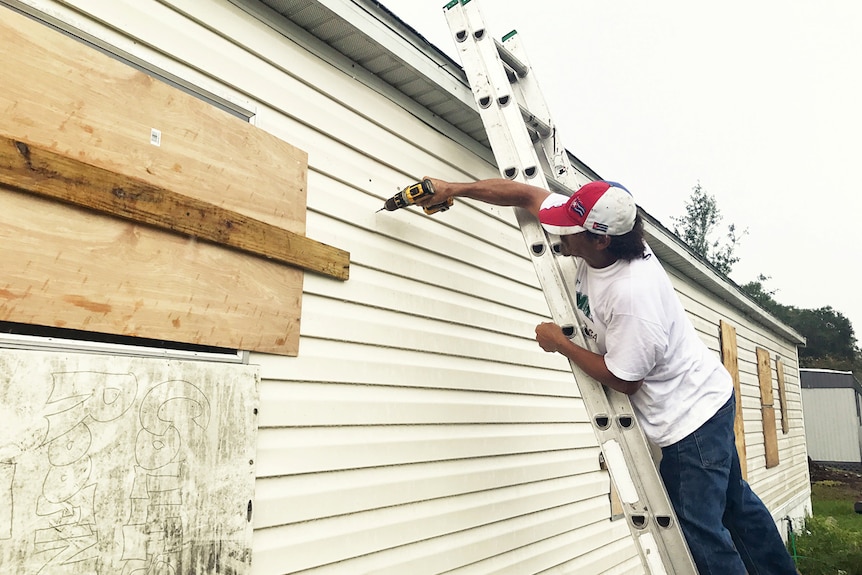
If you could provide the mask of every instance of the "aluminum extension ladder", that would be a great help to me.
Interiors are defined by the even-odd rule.
[[[476,0],[452,0],[444,10],[502,177],[546,188],[569,194],[580,187],[548,111],[516,33],[511,31],[499,44],[487,31]],[[628,396],[605,387],[588,376],[572,362],[572,369],[612,479],[622,503],[626,519],[647,573],[685,575],[697,572],[645,438],[637,422]],[[536,219],[526,211],[516,208],[516,216],[553,318],[577,344],[595,350],[595,345],[588,345],[578,326],[574,289],[575,258],[555,257],[560,245],[554,245]]]

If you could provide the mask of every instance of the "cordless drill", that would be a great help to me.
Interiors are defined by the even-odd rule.
[[[428,196],[434,195],[435,191],[432,182],[426,178],[425,180],[411,185],[407,187],[387,200],[384,205],[378,212],[383,210],[392,211],[414,204],[419,200]],[[422,207],[426,214],[432,214],[446,210],[453,205],[453,201],[450,197],[446,202]]]

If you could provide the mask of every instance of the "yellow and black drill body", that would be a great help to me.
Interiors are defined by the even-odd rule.
[[[407,207],[414,204],[419,200],[428,196],[434,195],[435,191],[433,185],[430,180],[426,179],[405,188],[400,192],[388,199],[381,210],[394,211],[398,209]],[[450,197],[447,202],[422,207],[428,215],[446,210],[453,205],[453,201]]]

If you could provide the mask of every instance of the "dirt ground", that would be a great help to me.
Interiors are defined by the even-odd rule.
[[[809,460],[809,470],[812,484],[824,482],[823,485],[829,486],[836,491],[840,492],[844,496],[858,501],[862,501],[862,473],[833,468],[815,463]]]

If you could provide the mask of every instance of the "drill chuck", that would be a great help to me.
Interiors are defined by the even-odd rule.
[[[412,203],[407,200],[406,195],[406,190],[405,190],[386,200],[384,205],[384,209],[388,211],[394,211],[398,209],[406,207]]]

